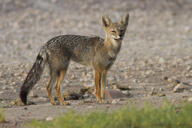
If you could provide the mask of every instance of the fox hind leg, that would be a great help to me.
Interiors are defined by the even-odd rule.
[[[56,78],[56,85],[55,86],[57,98],[62,105],[65,105],[66,103],[62,98],[60,90],[60,86],[63,79],[66,73],[66,70],[61,70],[57,73],[59,74]]]
[[[52,95],[52,90],[53,86],[56,81],[56,76],[52,74],[50,74],[50,79],[48,83],[46,88],[48,95],[49,100],[52,105],[56,105],[52,98],[51,93]]]

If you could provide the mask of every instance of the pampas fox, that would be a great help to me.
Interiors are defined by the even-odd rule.
[[[115,23],[111,21],[111,19],[106,16],[102,16],[102,23],[106,34],[105,39],[98,37],[93,37],[77,35],[62,35],[55,37],[51,39],[41,48],[39,53],[37,56],[36,60],[28,74],[22,86],[20,91],[20,95],[21,101],[25,104],[27,104],[27,96],[29,92],[32,88],[37,82],[40,78],[43,71],[45,65],[48,65],[50,72],[50,79],[46,87],[48,95],[49,100],[52,105],[56,105],[52,98],[51,94],[53,85],[56,90],[56,95],[59,102],[63,105],[67,104],[63,99],[60,93],[60,86],[63,79],[66,73],[69,63],[71,60],[84,65],[88,66],[92,66],[94,70],[95,82],[95,95],[98,103],[104,102],[104,89],[106,85],[106,78],[107,72],[113,64],[121,48],[122,41],[126,31],[128,24],[129,18],[129,14],[126,14],[119,22]]]

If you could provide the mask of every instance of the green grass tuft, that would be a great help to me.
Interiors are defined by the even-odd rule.
[[[135,107],[125,107],[114,112],[109,113],[105,112],[91,112],[84,114],[83,114],[72,112],[65,113],[64,115],[56,118],[52,121],[33,121],[26,127],[35,128],[179,128],[183,127],[188,128],[192,128],[192,104],[185,104],[181,106],[177,107],[174,106],[169,104],[165,104],[161,106],[157,108],[156,108],[150,105],[145,105],[145,106],[141,108]]]
[[[0,110],[0,123],[4,121],[5,119],[4,114],[2,110]]]

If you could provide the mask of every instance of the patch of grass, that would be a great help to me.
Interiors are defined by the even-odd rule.
[[[0,111],[0,123],[4,121],[5,120],[3,111],[1,109]]]
[[[109,113],[105,112],[91,112],[84,114],[77,113],[73,112],[69,112],[65,114],[62,116],[56,118],[52,121],[33,121],[26,127],[35,128],[191,128],[192,126],[192,104],[187,104],[181,105],[178,107],[169,104],[165,104],[161,106],[157,108],[156,108],[150,105],[145,105],[145,106],[141,108],[135,107],[125,107],[114,112]]]

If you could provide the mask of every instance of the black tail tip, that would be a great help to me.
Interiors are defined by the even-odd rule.
[[[20,98],[22,102],[26,105],[27,105],[27,93],[22,91],[20,93]]]

